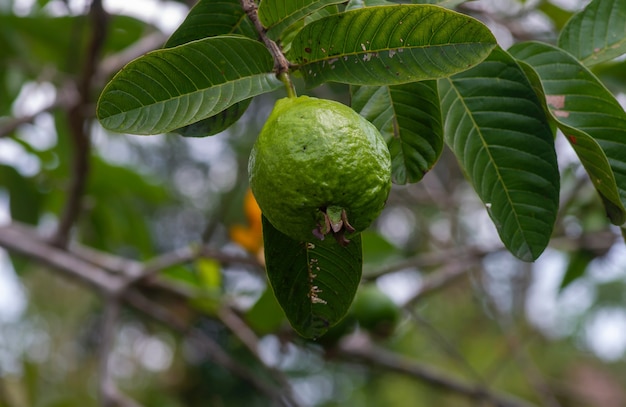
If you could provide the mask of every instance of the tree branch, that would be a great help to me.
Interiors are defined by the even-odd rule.
[[[242,8],[253,24],[261,40],[266,46],[274,58],[275,68],[277,75],[288,72],[290,64],[285,57],[280,48],[276,43],[267,36],[266,31],[259,19],[258,14],[258,8],[254,1],[255,0],[241,0]]]
[[[261,393],[266,395],[270,399],[274,401],[277,405],[291,407],[295,405],[293,401],[284,395],[281,390],[276,389],[258,378],[256,374],[229,356],[214,340],[199,329],[191,329],[169,310],[149,300],[142,295],[135,291],[131,291],[125,296],[127,303],[139,311],[179,333],[188,336],[194,346],[199,349],[204,350],[209,358],[219,365],[234,373],[242,379],[248,382]]]
[[[340,342],[339,347],[339,357],[374,367],[378,369],[382,369],[408,376],[425,382],[432,386],[440,388],[447,392],[453,392],[459,395],[476,401],[489,402],[495,407],[530,407],[534,405],[515,399],[510,396],[497,395],[481,386],[466,383],[460,380],[446,376],[430,367],[422,365],[402,357],[383,348],[374,345],[367,340],[359,336],[350,338],[349,340]]]
[[[218,317],[224,324],[248,349],[254,356],[268,371],[271,375],[280,385],[284,392],[285,399],[289,401],[290,405],[296,407],[300,405],[293,396],[294,393],[291,385],[283,373],[278,369],[266,364],[259,353],[258,348],[258,338],[254,332],[230,307],[224,306],[218,310]]]
[[[118,291],[122,285],[123,280],[92,264],[84,261],[71,254],[52,246],[46,241],[30,230],[15,223],[0,227],[0,245],[10,251],[19,254],[60,271],[66,275],[92,287],[101,293],[109,294]]]
[[[74,146],[74,152],[72,166],[72,176],[67,201],[63,209],[53,242],[57,247],[64,247],[68,244],[71,229],[80,215],[82,198],[84,194],[90,166],[89,158],[91,146],[90,133],[84,106],[88,105],[91,98],[91,86],[95,76],[98,60],[105,40],[108,23],[108,16],[102,7],[102,0],[93,0],[89,13],[93,28],[92,35],[82,71],[81,77],[78,82],[79,101],[67,111],[68,122]]]

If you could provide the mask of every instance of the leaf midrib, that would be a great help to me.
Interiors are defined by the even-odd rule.
[[[520,221],[520,216],[517,212],[507,188],[504,182],[499,168],[494,160],[488,145],[485,140],[481,127],[477,124],[471,111],[466,104],[464,99],[457,89],[453,82],[450,78],[444,78],[449,81],[451,87],[457,96],[457,100],[459,100],[470,119],[476,131],[479,136],[484,149],[487,154],[497,176],[498,182],[501,186],[506,196],[517,225],[517,230],[521,233],[524,238],[525,249],[533,256],[525,231]]]

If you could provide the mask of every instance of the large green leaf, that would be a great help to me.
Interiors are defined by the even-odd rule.
[[[259,19],[267,30],[267,34],[270,38],[275,39],[279,38],[283,31],[293,24],[311,14],[329,5],[338,4],[345,2],[345,0],[263,0],[260,4],[258,10]]]
[[[293,40],[288,57],[301,71],[309,88],[327,81],[361,85],[392,85],[445,77],[467,69],[483,60],[496,45],[495,39],[487,27],[473,18],[437,6],[421,5],[395,5],[363,8],[344,12],[321,19],[305,26]]]
[[[601,196],[610,219],[614,224],[621,225],[626,221],[626,210],[624,206],[626,202],[626,113],[614,97],[589,70],[570,54],[554,46],[536,42],[515,44],[510,50],[515,57],[529,64],[539,76],[546,96],[547,105],[559,127],[567,137],[590,176],[591,180]]]
[[[432,4],[437,5],[448,8],[453,8],[457,6],[470,0],[412,0],[412,3],[417,4]]]
[[[167,41],[164,47],[169,48],[204,38],[229,34],[240,34],[255,40],[258,36],[250,20],[244,12],[239,0],[200,0],[191,10],[183,22]],[[252,99],[248,99],[237,103],[217,114],[205,119],[173,131],[185,137],[204,137],[217,134],[225,130],[238,120],[248,108]]]
[[[317,240],[311,243],[295,241],[277,230],[263,216],[263,232],[267,274],[275,295],[292,326],[303,337],[318,338],[343,318],[348,311],[360,282],[362,270],[362,248],[360,235],[353,237],[347,246],[341,246],[333,239]]]
[[[595,0],[590,3],[583,10],[572,17],[563,29],[558,40],[558,46],[564,49],[580,60],[585,66],[590,66],[616,58],[626,52],[626,0]]]
[[[403,184],[410,182],[418,182],[429,171],[439,158],[443,147],[443,132],[441,112],[436,81],[423,81],[408,84],[376,87],[372,86],[352,87],[352,107],[376,126],[384,136],[388,144],[392,159],[392,175],[394,183]]]
[[[472,69],[439,82],[443,111],[447,113],[445,119],[445,138],[487,209],[505,246],[517,257],[526,261],[533,261],[542,253],[549,241],[556,217],[559,200],[559,175],[553,139],[553,135],[540,101],[522,70],[510,55],[498,48],[490,56],[487,60]]]
[[[174,130],[214,115],[238,102],[279,88],[282,84],[272,72],[274,61],[265,46],[259,42],[240,36],[217,36],[192,42],[176,47],[151,52],[131,62],[113,78],[103,91],[98,102],[97,114],[102,126],[112,131],[140,134],[156,134]]]
[[[173,47],[204,38],[229,34],[240,34],[252,39],[257,39],[258,35],[255,30],[252,23],[244,12],[239,0],[200,0],[190,11],[184,21],[170,37],[164,46],[168,48]]]

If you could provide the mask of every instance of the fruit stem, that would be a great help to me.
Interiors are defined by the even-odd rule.
[[[345,234],[355,232],[355,230],[348,221],[347,217],[347,213],[345,209],[337,206],[330,206],[326,208],[320,208],[321,217],[318,220],[318,227],[311,232],[322,241],[327,234],[331,234],[340,245],[346,247],[350,242],[350,240],[346,239]]]
[[[283,72],[278,75],[278,77],[284,84],[286,88],[288,98],[296,98],[297,96],[294,85],[288,72]]]

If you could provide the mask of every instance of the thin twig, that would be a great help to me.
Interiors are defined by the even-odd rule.
[[[533,405],[525,401],[515,399],[511,396],[498,395],[481,386],[466,383],[458,379],[450,377],[429,367],[415,362],[375,345],[361,337],[353,337],[352,340],[341,342],[339,346],[339,357],[362,363],[378,369],[383,369],[418,379],[427,383],[432,386],[440,388],[448,392],[452,392],[476,401],[488,401],[495,407],[529,407]]]
[[[231,308],[224,306],[218,312],[218,317],[230,330],[248,349],[280,385],[284,392],[284,397],[289,401],[291,405],[296,406],[300,405],[295,399],[293,395],[294,393],[291,385],[283,373],[279,369],[267,365],[259,353],[258,346],[259,339],[254,332]]]
[[[468,264],[480,259],[489,254],[505,249],[503,245],[486,248],[475,246],[470,246],[455,248],[417,255],[417,256],[405,259],[381,268],[372,272],[368,273],[365,279],[370,280],[374,280],[383,275],[410,268],[425,268],[438,267],[455,262]]]
[[[451,263],[443,265],[438,271],[425,277],[418,291],[405,303],[405,307],[410,307],[426,296],[439,291],[443,288],[446,287],[467,274],[474,267],[480,263],[480,259],[472,259],[474,260],[460,261],[455,261]]]
[[[232,358],[211,338],[202,331],[198,329],[190,329],[188,325],[182,322],[179,318],[166,308],[148,299],[136,291],[130,291],[125,297],[129,305],[155,320],[162,323],[169,328],[181,334],[188,335],[191,341],[196,348],[204,350],[209,358],[218,364],[234,373],[242,379],[248,382],[261,393],[266,395],[270,399],[275,401],[278,405],[292,407],[294,405],[290,399],[286,398],[279,389],[276,389],[258,378],[258,376],[246,367],[240,364]]]

